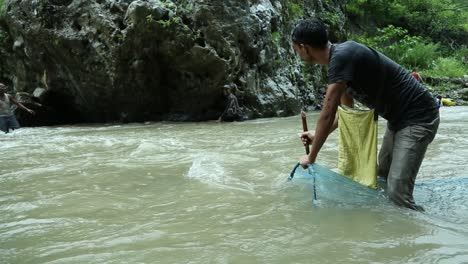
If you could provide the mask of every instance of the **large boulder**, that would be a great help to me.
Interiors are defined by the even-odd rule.
[[[38,87],[45,89],[40,96],[40,101],[46,110],[41,117],[45,123],[169,120],[201,120],[216,119],[223,109],[223,101],[221,87],[225,84],[235,84],[238,97],[250,117],[284,116],[298,113],[302,107],[315,106],[314,93],[309,92],[314,86],[321,85],[310,80],[321,79],[321,70],[311,70],[305,78],[300,60],[296,57],[289,41],[290,34],[296,22],[306,16],[324,16],[341,14],[338,4],[325,5],[320,1],[309,1],[303,6],[292,0],[164,0],[28,0],[4,0],[1,25],[8,38],[3,49],[9,50],[9,57],[2,62],[0,69],[9,69],[2,72],[13,84],[17,91],[32,93]],[[343,36],[344,19],[335,19],[333,23],[328,23],[333,30],[332,37],[339,38]]]

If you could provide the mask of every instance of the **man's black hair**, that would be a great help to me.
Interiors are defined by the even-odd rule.
[[[314,48],[325,48],[329,40],[328,35],[322,22],[322,21],[317,18],[309,18],[311,19],[306,19],[302,21],[297,25],[293,31],[292,36],[292,41],[296,44],[305,44],[309,45]]]

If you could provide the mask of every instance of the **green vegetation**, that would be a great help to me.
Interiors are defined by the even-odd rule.
[[[304,15],[304,11],[303,7],[299,4],[298,3],[294,3],[290,2],[288,6],[288,12],[290,16],[294,18],[303,17]]]
[[[4,29],[3,27],[0,27],[0,47],[4,47],[5,45],[8,40],[8,34]],[[2,20],[2,23],[5,18],[4,9],[4,0],[0,0],[0,20]]]
[[[379,50],[408,69],[421,71],[423,74],[435,77],[460,77],[468,73],[468,54],[467,50],[468,36],[468,4],[463,0],[352,0],[346,6],[346,11],[352,23],[362,30],[355,32],[350,38]]]
[[[272,31],[271,36],[272,41],[278,48],[280,44],[281,37],[280,33],[277,31],[273,32]]]
[[[0,0],[0,13],[4,13],[2,12],[3,10],[4,0]]]
[[[8,33],[5,31],[1,29],[0,30],[0,46],[3,46],[6,42],[8,38]]]
[[[439,58],[434,62],[434,66],[431,68],[427,70],[423,71],[423,74],[428,76],[441,77],[458,77],[462,76],[467,73],[468,73],[466,65],[467,64],[463,65],[460,61],[453,57],[450,57],[446,58]]]
[[[182,25],[186,27],[182,22],[182,20],[181,18],[177,16],[174,16],[167,20],[158,20],[157,23],[161,25],[164,28],[168,28],[172,26],[173,25]]]
[[[303,17],[305,13],[303,5],[303,3],[300,3],[300,0],[280,0],[281,4],[283,7],[283,15],[291,19],[297,19]]]
[[[146,21],[147,23],[151,23],[153,21],[153,17],[152,14],[150,14],[146,16]]]
[[[376,49],[383,53],[408,69],[421,71],[427,75],[433,76],[460,77],[468,72],[468,66],[466,63],[466,54],[462,55],[467,48],[461,49],[455,54],[445,53],[440,44],[431,42],[426,40],[420,36],[411,36],[406,29],[395,27],[392,25],[382,29],[378,29],[377,34],[372,36],[362,35],[357,35],[350,38]]]
[[[353,38],[357,40],[357,41],[377,49],[389,57],[395,60],[399,63],[411,69],[415,68],[420,70],[421,69],[429,68],[431,65],[433,60],[437,59],[440,55],[438,44],[428,43],[420,36],[409,36],[407,30],[393,26],[389,26],[383,29],[379,29],[376,36],[369,37],[365,35],[359,35]]]
[[[466,1],[462,0],[352,0],[346,5],[346,9],[352,20],[359,22],[369,22],[374,23],[379,27],[385,27],[389,25],[393,25],[407,29],[412,35],[423,35],[430,38],[436,42],[449,42],[466,40],[468,29],[468,5]]]
[[[343,18],[336,12],[325,10],[323,12],[319,14],[320,19],[326,24],[331,26],[332,27],[339,27]]]

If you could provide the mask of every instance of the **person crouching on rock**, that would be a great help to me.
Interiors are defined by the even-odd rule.
[[[230,122],[235,121],[241,121],[244,119],[243,115],[242,110],[239,105],[237,98],[232,92],[232,86],[230,85],[224,85],[223,87],[223,91],[226,98],[226,106],[224,111],[220,116],[217,121],[219,122],[224,121]]]

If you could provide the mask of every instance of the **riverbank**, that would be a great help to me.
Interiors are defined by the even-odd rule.
[[[462,78],[458,78],[436,77],[428,77],[424,78],[424,83],[426,87],[430,89],[435,96],[440,95],[445,98],[449,98],[456,102],[456,105],[468,106],[468,75],[466,75]]]

